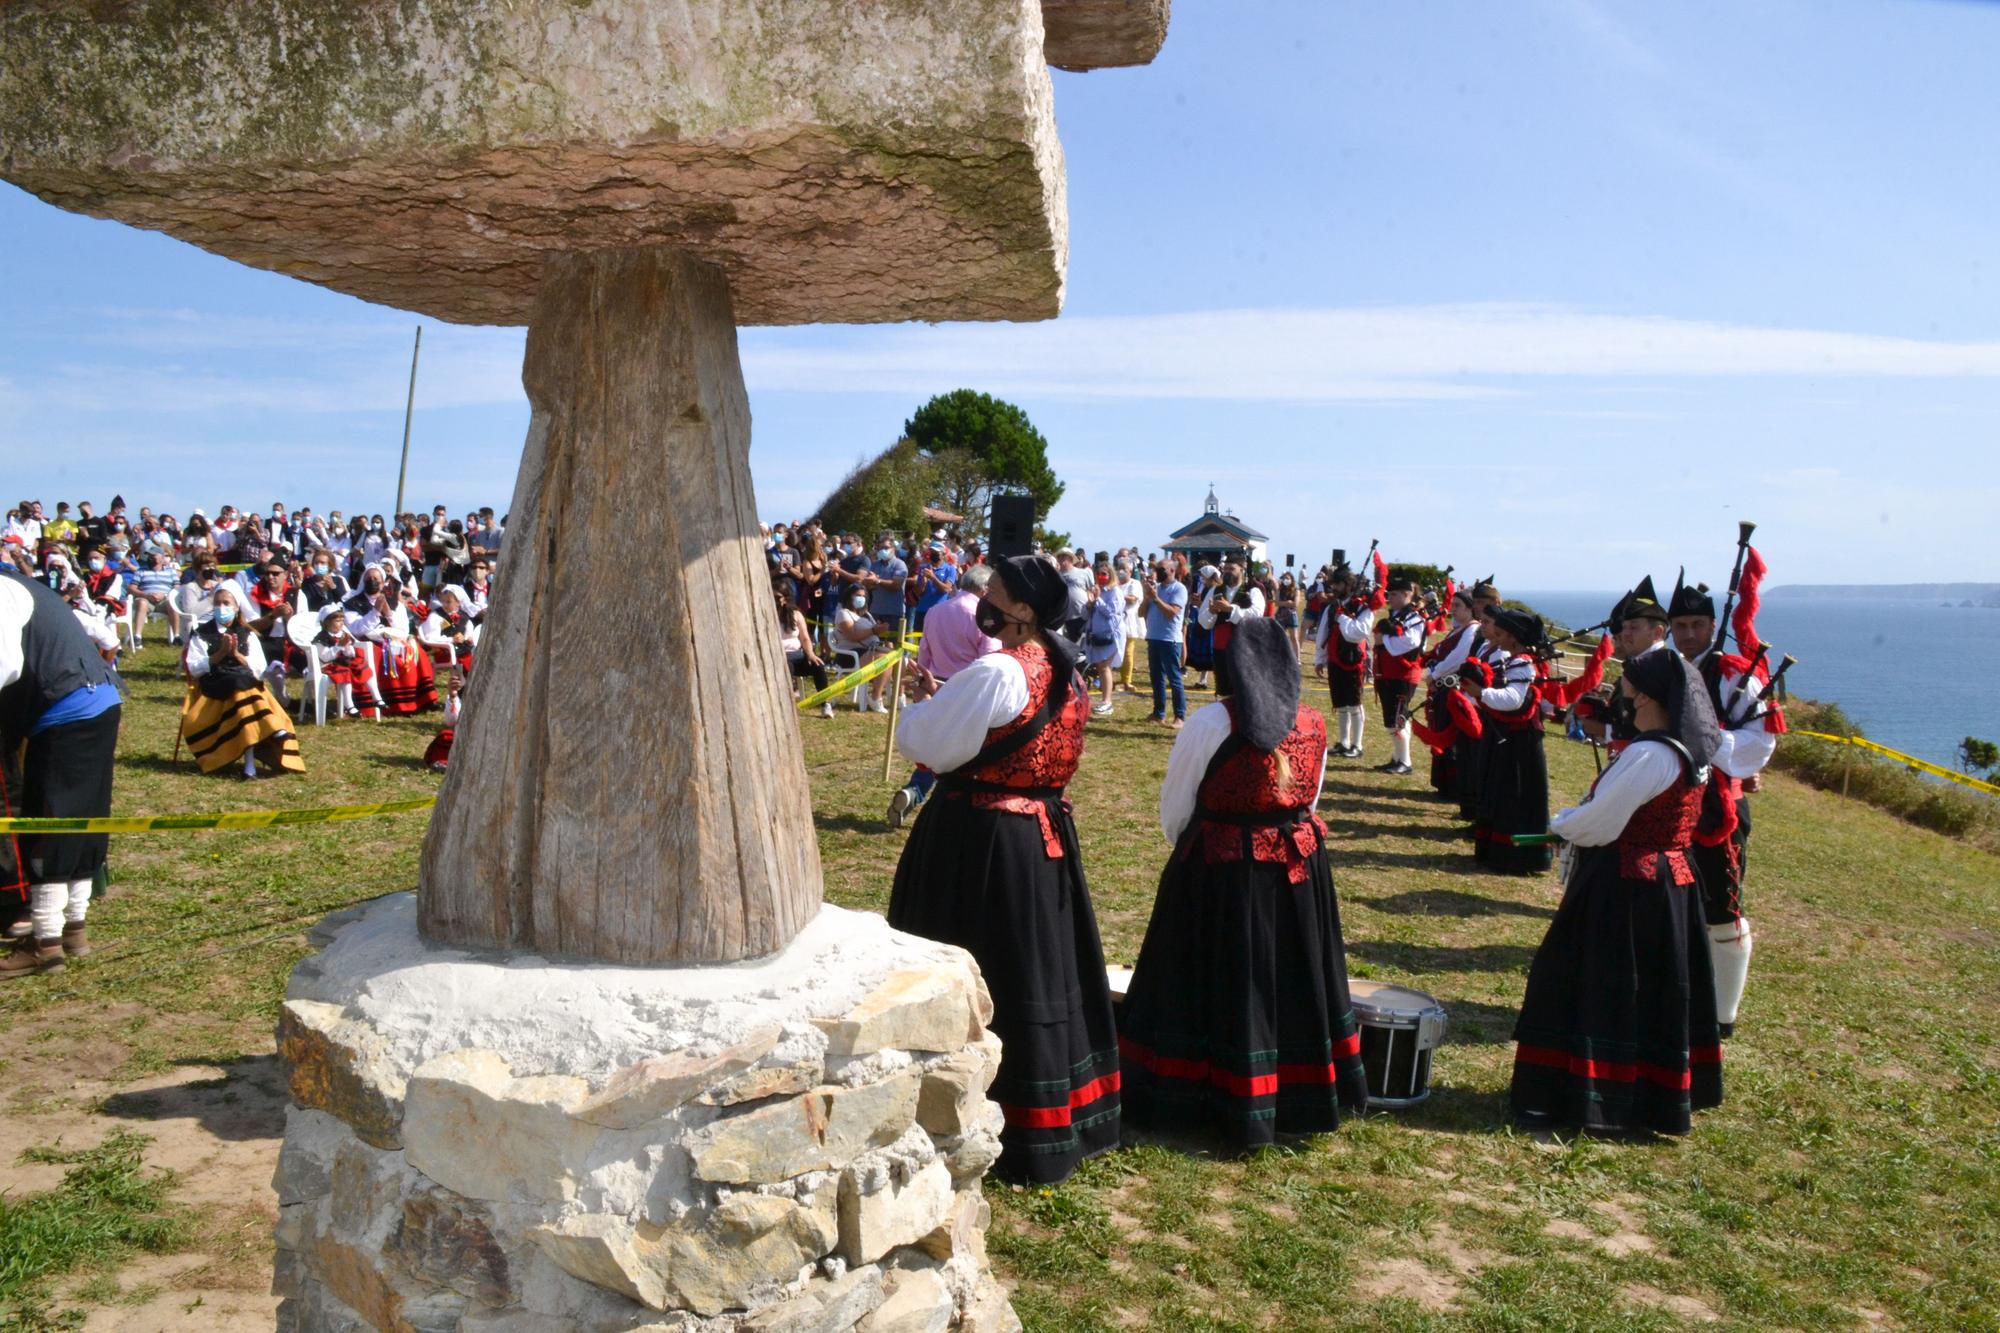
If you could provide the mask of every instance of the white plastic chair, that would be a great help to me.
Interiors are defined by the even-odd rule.
[[[306,666],[302,679],[301,713],[309,704],[313,710],[315,726],[325,726],[326,700],[330,684],[324,675],[314,641],[319,629],[317,613],[303,608],[285,621],[286,638],[305,656]]]
[[[136,653],[139,647],[135,626],[136,596],[127,588],[124,611],[113,620],[113,624],[127,650]]]

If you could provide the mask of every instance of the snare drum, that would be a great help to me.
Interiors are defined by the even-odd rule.
[[[1352,1004],[1359,1031],[1370,1108],[1397,1109],[1420,1104],[1429,1096],[1433,1054],[1446,1030],[1446,1012],[1432,996],[1410,988],[1359,979],[1349,981]]]

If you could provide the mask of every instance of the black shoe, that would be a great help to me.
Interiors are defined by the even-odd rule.
[[[1383,771],[1396,776],[1405,776],[1413,774],[1414,768],[1408,763],[1395,762],[1385,767]]]
[[[1728,1039],[1733,1037],[1735,1023],[1723,1023],[1719,1025],[1719,1034],[1722,1039]]]
[[[1373,771],[1385,774],[1394,774],[1398,772],[1400,766],[1392,760],[1387,762],[1373,766]]]

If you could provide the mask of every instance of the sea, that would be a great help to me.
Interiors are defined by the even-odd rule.
[[[1863,733],[1880,744],[1955,769],[1960,741],[1967,735],[2000,742],[2000,607],[1970,607],[1900,596],[1871,596],[1861,589],[1840,597],[1788,596],[1780,589],[1766,591],[1756,624],[1760,637],[1771,645],[1770,662],[1787,653],[1798,659],[1785,678],[1790,694],[1838,704]],[[1620,592],[1509,592],[1545,616],[1578,628],[1603,620]]]

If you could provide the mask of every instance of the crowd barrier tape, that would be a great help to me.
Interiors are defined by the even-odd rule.
[[[0,817],[0,834],[38,834],[133,833],[210,829],[243,829],[336,822],[417,811],[434,807],[437,797],[431,796],[372,804],[316,808],[181,815],[72,818],[44,817]]]
[[[863,668],[840,677],[823,690],[817,691],[800,701],[798,706],[801,710],[813,708],[824,702],[870,681],[890,669],[900,657],[915,657],[916,651],[906,645],[900,651],[892,649]]]
[[[2000,786],[1943,767],[1884,746],[1860,736],[1845,736],[1794,729],[1786,734],[1852,746],[1879,754],[1909,768],[1993,795],[2000,795]]]

